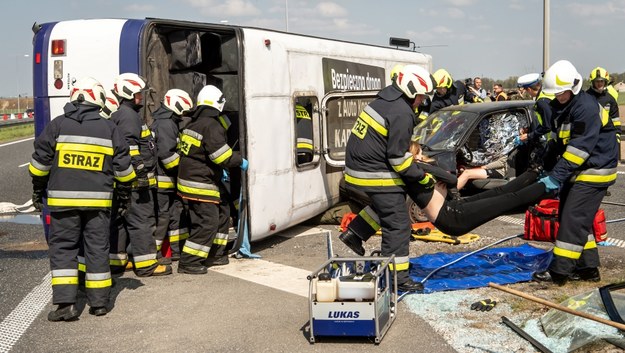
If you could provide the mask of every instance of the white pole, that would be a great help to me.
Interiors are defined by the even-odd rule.
[[[289,30],[289,26],[288,9],[288,0],[285,0],[285,16],[286,32],[290,31]]]
[[[15,59],[16,57],[16,78],[17,98],[17,114],[21,113],[20,98],[21,94],[20,91],[19,80],[20,82],[19,65],[19,60],[20,56],[16,54]],[[29,57],[29,55],[24,53],[23,57]]]
[[[549,54],[550,40],[550,0],[543,0],[544,5],[543,8],[543,72],[547,70],[550,64]]]

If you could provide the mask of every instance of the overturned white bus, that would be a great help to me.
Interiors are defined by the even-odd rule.
[[[395,64],[417,64],[431,70],[432,56],[415,52],[249,27],[158,19],[91,19],[66,21],[35,25],[33,62],[36,129],[38,135],[49,120],[61,114],[63,105],[68,101],[70,86],[79,77],[92,76],[111,89],[115,77],[122,72],[134,72],[144,77],[151,89],[144,102],[143,117],[147,122],[169,88],[182,88],[194,98],[204,85],[213,83],[223,91],[227,100],[224,111],[233,123],[228,143],[250,161],[250,168],[244,176],[233,176],[233,190],[242,190],[249,234],[252,240],[258,240],[297,224],[324,211],[339,201],[339,182],[342,177],[345,146],[352,126],[361,109],[373,99],[378,90],[389,84],[389,73]],[[305,162],[298,161],[295,105],[304,106],[312,118],[313,130],[313,157]]]

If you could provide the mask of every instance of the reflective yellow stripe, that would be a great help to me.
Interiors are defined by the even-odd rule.
[[[213,244],[220,245],[227,245],[227,239],[223,239],[215,238],[213,242]]]
[[[136,174],[133,169],[133,171],[131,173],[125,176],[116,176],[115,179],[121,182],[128,182],[136,178]]]
[[[376,231],[381,228],[377,221],[370,216],[366,211],[367,207],[360,212],[359,213],[359,214],[372,229]]]
[[[413,161],[413,159],[411,155],[408,159],[407,157],[406,159],[402,164],[398,166],[394,165],[392,166],[395,171],[400,172],[410,167]]]
[[[581,254],[580,252],[577,252],[565,249],[558,247],[554,247],[553,251],[554,255],[568,258],[576,260],[580,258]]]
[[[86,265],[82,263],[78,263],[78,270],[82,272],[86,272]]]
[[[36,176],[45,176],[49,174],[49,170],[46,171],[38,169],[31,164],[29,164],[29,169],[30,173]]]
[[[171,182],[162,181],[158,181],[158,188],[165,189],[173,189],[176,187],[175,183]]]
[[[370,126],[381,135],[385,137],[389,136],[388,135],[388,131],[385,127],[381,125],[368,114],[364,111],[363,110],[359,116],[360,120],[361,119],[368,125]]]
[[[63,207],[61,206],[74,207],[107,207],[107,208],[112,206],[112,200],[98,199],[70,199],[48,198],[48,206],[56,206]]]
[[[164,164],[164,166],[166,169],[170,169],[175,167],[179,165],[180,159],[179,157],[166,164]]]
[[[221,164],[223,162],[227,159],[231,157],[233,152],[231,148],[228,148],[226,151],[212,161],[217,164]]]
[[[71,151],[90,152],[99,153],[111,156],[114,154],[112,147],[106,147],[102,146],[85,144],[67,143],[57,143],[56,148],[57,151]]]
[[[391,262],[389,265],[390,270],[393,271],[393,270],[400,271],[408,270],[409,268],[409,262],[405,262],[403,263],[395,264],[395,267]]]
[[[589,241],[585,244],[584,249],[585,250],[597,248],[596,241]]]
[[[179,191],[183,192],[184,193],[192,194],[205,196],[209,196],[219,198],[220,194],[218,190],[212,190],[196,188],[182,185],[178,183],[177,187]]]
[[[601,110],[601,119],[602,127],[603,127],[607,124],[610,119],[609,118],[609,111],[600,106]]]
[[[571,153],[572,152],[565,151],[562,156],[565,159],[578,166],[584,163],[585,160],[582,158],[578,156]]]
[[[134,261],[134,266],[136,269],[140,268],[144,268],[149,267],[157,263],[157,260],[155,259],[152,259],[143,261],[135,262]]]
[[[207,258],[208,256],[208,252],[207,252],[200,250],[193,249],[186,246],[184,246],[182,252],[186,253],[199,257],[203,258]]]
[[[141,134],[141,138],[145,138],[151,135],[150,130],[148,129],[144,130],[142,130]]]
[[[132,156],[136,156],[140,155],[140,151],[139,150],[135,150],[131,149],[129,153],[131,157]]]
[[[109,265],[114,266],[126,266],[128,262],[128,260],[126,259],[109,259]]]
[[[406,185],[401,178],[383,179],[367,179],[357,178],[346,174],[345,177],[346,182],[355,185],[364,186],[368,186],[372,187],[377,186],[385,187],[392,186],[401,186]]]
[[[112,285],[112,279],[108,278],[110,279],[102,280],[86,280],[85,283],[85,287],[88,288],[102,288],[111,287]]]
[[[617,179],[617,173],[613,173],[615,174],[607,175],[585,174],[579,174],[574,180],[575,182],[579,182],[602,183],[606,183],[614,181]]]
[[[169,237],[170,243],[173,242],[179,242],[180,240],[184,240],[188,238],[189,234],[187,233],[181,233],[183,234],[175,235],[170,235]]]
[[[104,163],[104,155],[99,153],[95,153],[75,151],[59,151],[58,162],[58,166],[62,168],[67,168],[83,170],[98,171],[102,171]]]
[[[304,149],[313,150],[313,145],[309,143],[306,143],[300,142],[298,143],[297,144],[297,148],[300,149]]]
[[[537,111],[535,111],[535,115],[540,126],[541,125],[542,127],[543,123],[543,122],[541,114]]]
[[[52,280],[52,285],[77,285],[78,283],[78,277],[76,276],[74,277],[53,277]]]

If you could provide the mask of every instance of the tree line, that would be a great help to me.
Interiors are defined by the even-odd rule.
[[[517,89],[517,81],[519,76],[511,76],[502,80],[496,80],[486,77],[482,77],[482,88],[483,88],[489,91],[492,91],[494,83],[501,83],[504,89]],[[625,72],[621,73],[610,73],[611,79],[614,84],[625,81]],[[588,78],[588,72],[583,75],[584,82],[583,89],[587,89],[590,85]]]

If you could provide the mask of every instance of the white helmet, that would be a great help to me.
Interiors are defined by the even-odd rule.
[[[112,92],[109,92],[112,94],[109,94],[106,98],[106,99],[105,103],[100,112],[100,116],[104,118],[109,119],[113,113],[119,109],[119,104],[118,100]]]
[[[566,60],[560,60],[553,64],[545,71],[543,81],[543,92],[547,94],[557,94],[569,90],[575,95],[580,92],[582,85],[582,77],[572,64],[572,63]]]
[[[169,89],[165,94],[163,102],[164,106],[176,114],[180,116],[184,113],[192,109],[194,103],[188,93],[180,89]]]
[[[139,75],[132,73],[123,73],[118,76],[115,80],[114,85],[114,92],[121,98],[130,100],[134,99],[134,95],[142,91],[146,86],[145,82]]]
[[[395,81],[396,86],[409,98],[412,99],[419,95],[431,94],[434,88],[433,80],[429,72],[425,69],[416,65],[405,65],[399,72],[396,80]]]
[[[226,100],[221,90],[216,87],[212,85],[207,85],[202,88],[198,95],[197,102],[197,106],[210,106],[216,109],[221,112],[225,104]]]
[[[103,107],[105,103],[106,97],[105,91],[102,85],[95,79],[91,77],[85,77],[75,81],[70,93],[70,101],[79,103],[80,104],[88,104]]]

